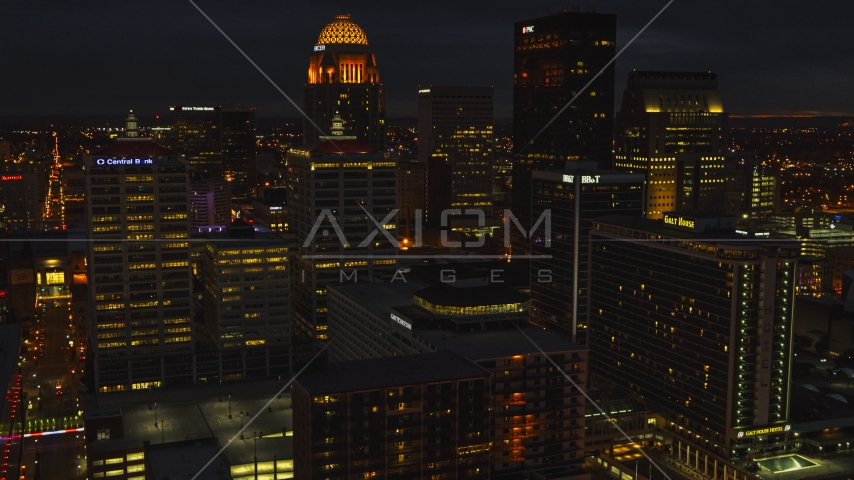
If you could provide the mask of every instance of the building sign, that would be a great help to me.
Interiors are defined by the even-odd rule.
[[[313,47],[315,52],[321,51],[325,51],[325,45],[317,45]]]
[[[418,90],[418,93],[429,93],[432,91],[429,89],[422,89]]]
[[[11,271],[11,284],[15,285],[24,284],[30,284],[34,283],[34,274],[33,270],[27,269],[16,269]]]
[[[180,108],[184,111],[213,111],[215,107],[182,107]]]
[[[664,215],[664,224],[669,225],[690,229],[695,229],[696,227],[695,220],[690,218],[678,217],[672,217],[668,215]]]
[[[0,180],[5,181],[18,181],[23,179],[22,175],[2,175],[1,177],[0,175]]]
[[[791,430],[791,425],[782,425],[762,428],[753,430],[741,431],[737,434],[738,438],[751,437],[770,434],[787,432]]]
[[[600,175],[584,175],[580,176],[582,184],[598,184],[600,180]],[[575,175],[563,174],[563,183],[574,183]]]
[[[393,313],[391,313],[391,319],[409,330],[413,330],[411,324],[407,322],[398,316]]]
[[[146,159],[118,159],[109,158],[105,159],[98,159],[94,162],[98,165],[150,165],[154,164],[154,160],[150,158]]]
[[[522,28],[522,32],[523,34],[534,33],[534,26],[523,26]]]

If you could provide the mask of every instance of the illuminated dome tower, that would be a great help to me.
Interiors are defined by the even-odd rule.
[[[336,15],[334,21],[322,29],[311,56],[305,93],[305,113],[329,135],[334,117],[337,112],[343,120],[345,135],[353,136],[379,149],[383,148],[385,143],[384,122],[383,92],[375,56],[370,51],[367,38],[362,28],[350,20],[350,15]],[[306,146],[317,143],[321,134],[309,122],[304,121],[304,137]]]

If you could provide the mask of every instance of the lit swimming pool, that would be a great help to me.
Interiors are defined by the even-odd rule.
[[[788,455],[784,456],[760,460],[757,463],[764,469],[773,473],[788,472],[817,465],[815,463],[799,455]]]

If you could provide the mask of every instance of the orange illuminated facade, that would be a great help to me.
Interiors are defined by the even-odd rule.
[[[312,120],[325,133],[320,133],[311,122],[305,122],[304,129],[306,146],[316,143],[320,136],[330,131],[333,118],[337,112],[342,118],[346,127],[345,135],[351,135],[380,149],[384,146],[384,107],[382,86],[375,56],[368,47],[368,40],[363,30],[351,20],[349,15],[337,15],[333,21],[322,29],[310,59],[305,90],[305,111]]]

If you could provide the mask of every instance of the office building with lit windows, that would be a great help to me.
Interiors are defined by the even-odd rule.
[[[220,109],[220,119],[223,177],[231,186],[231,193],[234,198],[244,199],[254,196],[257,191],[256,140],[256,108],[232,107],[228,106]]]
[[[423,225],[423,217],[426,206],[426,164],[413,160],[406,161],[398,160],[397,180],[398,216],[399,223],[398,234],[405,239],[413,239],[416,235],[416,225]]]
[[[430,86],[418,89],[418,161],[427,167],[426,223],[430,226],[440,227],[442,211],[454,209],[473,209],[483,211],[485,215],[492,216],[493,114],[493,87]]]
[[[272,347],[281,351],[287,356],[290,340],[290,302],[287,240],[272,232],[256,232],[253,226],[240,218],[228,226],[224,233],[205,233],[205,256],[203,270],[205,323],[219,350],[241,348],[252,351],[252,347]]]
[[[329,364],[323,371],[305,373],[296,380],[293,387],[294,436],[303,440],[294,444],[294,478],[304,480],[319,478],[336,479],[369,478],[406,480],[416,478],[463,478],[486,480],[490,478],[489,457],[491,442],[489,429],[490,371],[456,355],[444,352],[402,357],[389,357]]]
[[[589,261],[588,257],[589,235],[594,219],[603,215],[618,214],[641,217],[643,212],[644,180],[643,175],[599,170],[595,162],[567,162],[563,170],[532,172],[532,219],[536,226],[531,234],[531,320],[534,324],[563,334],[582,345],[586,344]]]
[[[224,180],[219,180],[212,178],[198,178],[190,180],[190,185],[189,201],[190,205],[188,222],[191,228],[197,229],[204,227],[224,227],[230,223],[232,214],[231,209],[231,183]]]
[[[396,215],[386,218],[395,210],[397,166],[395,162],[369,144],[343,133],[345,128],[341,119],[336,118],[331,136],[324,136],[314,145],[292,149],[287,156],[289,168],[288,197],[289,232],[296,237],[291,273],[294,333],[304,340],[326,340],[327,284],[341,281],[366,282],[391,279],[397,267],[395,256],[398,250]]]
[[[612,152],[615,72],[613,63],[558,118],[553,117],[616,55],[616,15],[591,12],[568,11],[514,23],[513,112],[513,138],[512,209],[525,228],[530,228],[531,192],[531,171],[561,169],[565,161],[585,160],[598,162],[601,168],[608,168],[612,160]],[[531,246],[519,237],[514,237],[514,246],[522,249],[513,253],[527,253]]]
[[[6,230],[10,232],[32,232],[40,230],[42,212],[45,208],[43,199],[39,195],[39,174],[35,172],[33,166],[28,164],[19,165],[14,164],[8,166],[0,176],[0,219],[4,222]]]
[[[304,111],[313,122],[304,121],[304,144],[309,145],[316,143],[320,136],[327,134],[331,131],[334,116],[339,113],[345,123],[345,134],[353,136],[379,150],[385,149],[385,115],[383,93],[376,57],[371,51],[364,31],[346,15],[336,15],[334,20],[322,29],[313,50],[310,60],[304,94]]]
[[[791,382],[793,318],[796,265],[799,255],[798,244],[785,240],[761,242],[747,241],[734,233],[735,218],[668,216],[658,220],[613,215],[596,219],[590,234],[589,341],[592,376],[617,384],[666,420],[666,430],[674,435],[674,456],[703,466],[707,460],[710,478],[713,462],[719,479],[723,468],[733,468],[727,459],[746,456],[749,451],[780,449],[789,441],[789,397]]]
[[[620,109],[616,117],[614,170],[645,174],[647,184],[644,214],[649,218],[660,219],[666,214],[676,212],[701,212],[721,215],[725,210],[724,166],[729,137],[728,116],[724,109],[716,74],[707,72],[631,71]]]
[[[221,106],[169,106],[172,113],[175,144],[177,152],[183,155],[189,164],[194,177],[219,179],[223,179],[222,151]]]
[[[527,295],[499,284],[486,285],[474,278],[461,279],[463,272],[451,266],[442,273],[447,281],[454,277],[455,283],[429,286],[413,277],[389,283],[332,285],[328,287],[329,360],[332,367],[340,362],[354,364],[380,358],[400,361],[432,352],[450,352],[466,358],[491,372],[493,380],[489,437],[492,443],[489,449],[491,479],[567,478],[582,474],[584,439],[584,403],[582,395],[540,352],[539,347],[579,385],[585,385],[587,351],[565,337],[551,331],[531,327],[527,320],[531,302]],[[498,268],[487,274],[500,281],[504,272]],[[526,335],[538,346],[532,345]]]
[[[159,146],[145,138],[123,138],[85,156],[87,233],[89,238],[87,256],[92,328],[91,348],[95,386],[98,391],[108,391],[155,387],[166,384],[163,362],[166,352],[192,352],[194,337],[192,326],[192,286],[189,263],[188,190],[188,167],[179,154]]]
[[[777,170],[770,166],[762,165],[762,161],[755,157],[749,158],[727,158],[724,170],[725,180],[724,184],[725,196],[724,214],[746,219],[763,219],[768,215],[779,213],[780,206],[779,195],[779,176]]]

